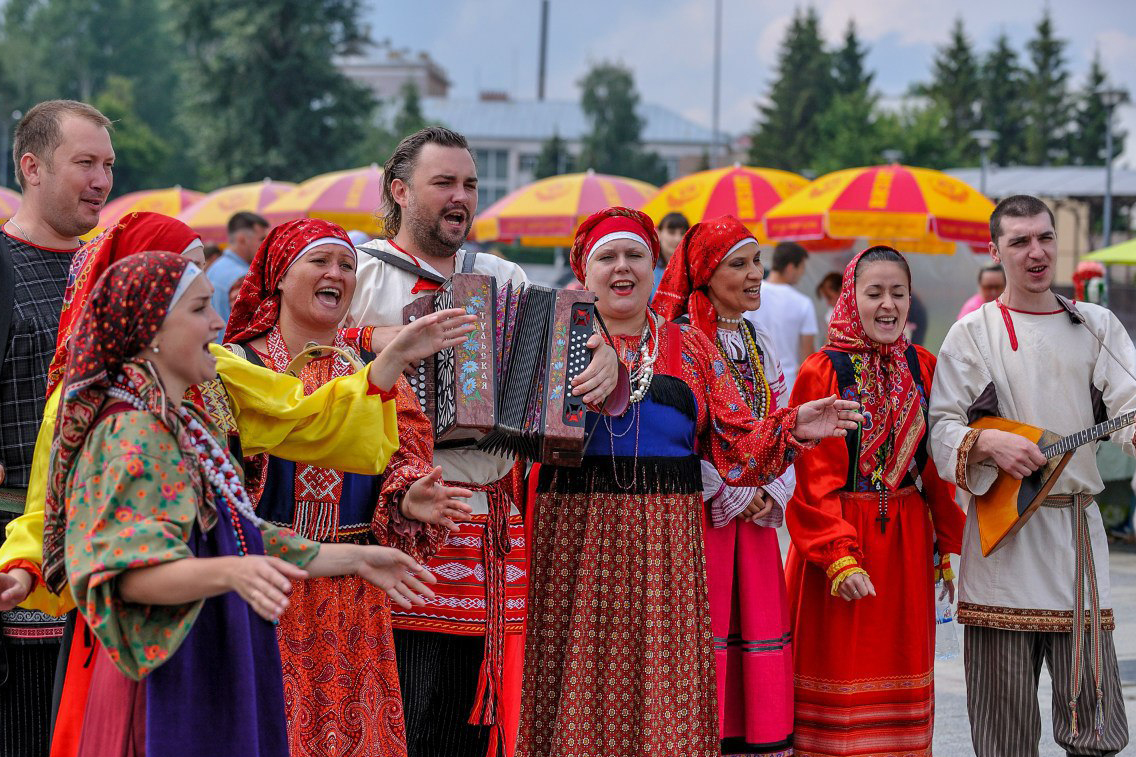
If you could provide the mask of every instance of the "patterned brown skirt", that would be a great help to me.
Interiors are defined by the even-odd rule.
[[[573,493],[539,493],[533,513],[529,611],[518,757],[564,757],[601,754],[610,757],[686,757],[719,755],[715,668],[705,576],[700,493]]]

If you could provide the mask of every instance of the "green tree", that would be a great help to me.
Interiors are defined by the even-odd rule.
[[[977,162],[979,151],[969,134],[979,126],[980,67],[960,16],[952,27],[949,41],[938,49],[932,67],[932,78],[931,83],[918,89],[919,93],[927,96],[947,114],[943,125],[948,140],[957,146],[957,151],[966,162]]]
[[[857,36],[854,23],[849,21],[842,46],[832,54],[834,93],[827,107],[817,118],[815,125],[817,138],[810,167],[818,173],[825,173],[844,168],[871,164],[878,161],[881,147],[874,123],[877,97],[869,91],[874,75],[866,70],[865,62],[867,51]]]
[[[113,139],[116,156],[114,190],[118,194],[160,186],[154,178],[166,175],[167,167],[173,152],[172,146],[158,136],[137,114],[133,80],[118,75],[107,78],[105,89],[91,103],[114,123]]]
[[[541,179],[568,173],[574,170],[574,161],[565,142],[558,133],[554,133],[552,137],[543,143],[534,172],[534,179]]]
[[[186,55],[171,27],[166,0],[9,0],[0,16],[0,68],[6,81],[0,99],[0,113],[9,113],[14,109],[26,110],[37,102],[55,98],[69,98],[92,102],[96,96],[114,90],[116,97],[124,93],[122,81],[129,81],[130,110],[159,140],[171,144],[182,144],[185,138],[175,117],[181,97],[179,67]],[[179,152],[161,166],[132,166],[147,173],[147,184],[191,183],[193,169]]]
[[[639,98],[631,71],[622,65],[611,63],[598,63],[578,83],[582,91],[581,106],[591,125],[591,132],[584,137],[578,166],[599,172],[623,176],[658,184],[664,183],[667,179],[666,167],[657,153],[644,150],[641,137],[644,122],[637,112]]]
[[[394,131],[398,140],[418,131],[427,125],[427,120],[422,111],[420,94],[417,86],[411,81],[407,81],[402,86],[400,90],[401,101],[400,108],[394,119]]]
[[[1081,165],[1101,165],[1105,163],[1106,138],[1108,111],[1103,102],[1101,92],[1110,87],[1097,50],[1094,56],[1084,88],[1079,94],[1075,117],[1076,129],[1071,132],[1069,149],[1072,162]],[[1125,133],[1113,127],[1113,159],[1123,152]]]
[[[950,139],[945,128],[950,115],[945,105],[933,102],[923,106],[907,106],[896,112],[883,113],[877,118],[876,125],[880,146],[884,149],[894,149],[900,152],[902,162],[909,165],[940,169],[959,165],[965,145]]]
[[[1003,166],[1014,165],[1022,161],[1024,153],[1025,94],[1026,88],[1024,72],[1019,63],[1017,53],[1012,47],[1006,34],[1002,32],[996,40],[994,46],[984,58],[981,71],[981,118],[982,128],[993,131],[999,136],[989,150],[989,157],[994,164]]]
[[[810,168],[818,145],[817,118],[828,106],[834,88],[831,60],[820,35],[818,14],[811,6],[805,11],[796,12],[782,41],[778,57],[777,72],[766,103],[759,106],[758,122],[752,132],[749,159],[752,165],[800,171]]]
[[[322,172],[348,167],[358,155],[358,146],[371,131],[370,121],[376,102],[370,91],[346,78],[333,64],[333,55],[357,50],[364,37],[357,22],[361,0],[183,0],[175,6],[178,28],[188,44],[191,62],[185,73],[187,89],[185,120],[191,137],[190,148],[200,163],[206,186],[257,180],[267,176],[296,182]]]
[[[1067,90],[1068,71],[1065,66],[1064,52],[1067,42],[1056,37],[1050,14],[1047,8],[1035,29],[1035,36],[1027,42],[1030,66],[1026,73],[1026,102],[1025,106],[1026,124],[1024,139],[1025,150],[1024,159],[1030,165],[1061,164],[1067,162],[1067,133],[1071,117],[1070,99]]]

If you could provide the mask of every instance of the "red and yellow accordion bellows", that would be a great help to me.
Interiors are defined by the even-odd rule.
[[[436,444],[444,447],[472,443],[485,450],[557,465],[578,465],[583,454],[585,408],[581,400],[571,395],[570,381],[590,364],[591,353],[585,346],[593,331],[595,294],[581,290],[555,290],[533,285],[498,288],[493,276],[458,273],[431,295],[418,299],[403,309],[406,323],[438,309],[460,307],[478,317],[474,330],[460,346],[443,350],[420,364],[411,381],[425,412],[434,424]]]

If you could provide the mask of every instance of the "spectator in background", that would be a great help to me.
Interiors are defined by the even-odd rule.
[[[815,336],[817,332],[816,312],[811,299],[794,288],[804,274],[808,253],[801,245],[793,242],[782,242],[777,245],[772,256],[772,268],[761,287],[761,309],[745,313],[744,317],[773,337],[774,352],[780,358],[785,375],[787,385],[791,390],[801,362],[815,351]]]
[[[219,245],[212,244],[204,246],[204,253],[205,263],[204,268],[207,269],[222,256],[222,250]]]
[[[672,212],[667,214],[661,219],[656,227],[660,243],[660,255],[654,270],[654,286],[657,288],[668,262],[679,244],[691,226],[689,221],[681,212]]]
[[[922,346],[926,337],[929,318],[927,310],[924,304],[917,294],[912,290],[910,294],[910,301],[909,312],[904,331],[910,343]]]
[[[990,263],[980,268],[977,279],[978,285],[978,291],[965,302],[959,312],[956,320],[961,320],[964,316],[977,309],[987,302],[992,302],[1001,295],[1006,286],[1006,278],[1002,264]]]
[[[257,250],[267,235],[270,224],[261,216],[253,212],[242,211],[235,214],[229,219],[227,228],[229,244],[218,259],[207,270],[207,277],[213,286],[212,306],[227,323],[230,313],[229,293],[235,281],[244,277]]]
[[[842,284],[842,278],[840,273],[836,272],[830,272],[823,277],[816,287],[816,297],[826,304],[826,309],[824,319],[826,326],[830,322],[840,291]]]

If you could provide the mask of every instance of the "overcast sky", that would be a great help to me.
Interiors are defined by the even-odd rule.
[[[707,127],[712,120],[713,22],[714,0],[551,0],[547,85],[548,99],[579,99],[577,83],[592,62],[615,59],[632,68],[642,98],[668,107]],[[429,53],[446,70],[453,83],[451,97],[475,97],[480,90],[503,90],[519,100],[536,98],[540,0],[369,0],[366,18],[375,39],[390,38],[396,46]],[[876,73],[875,89],[884,96],[902,95],[912,82],[928,80],[935,49],[946,41],[954,18],[961,16],[974,46],[981,52],[988,50],[999,33],[1005,30],[1024,62],[1025,45],[1040,17],[1041,2],[1029,0],[817,0],[823,32],[830,44],[838,44],[850,17],[855,20],[861,39],[869,46],[868,67]],[[752,127],[756,102],[763,96],[773,75],[779,45],[797,4],[783,0],[723,0],[723,19],[721,128],[736,134]],[[1136,97],[1136,0],[1055,0],[1049,3],[1058,35],[1069,42],[1066,56],[1074,87],[1080,87],[1097,49],[1111,78]],[[1129,105],[1118,110],[1118,122],[1131,136],[1122,163],[1136,168],[1136,107]]]

